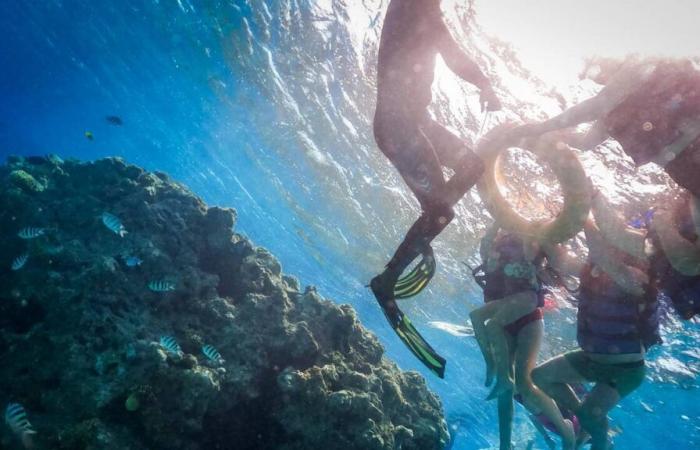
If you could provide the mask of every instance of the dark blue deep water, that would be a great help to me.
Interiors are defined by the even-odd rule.
[[[379,29],[387,2],[378,0],[209,0],[54,0],[34,1],[5,0],[0,3],[0,156],[53,153],[87,160],[116,155],[147,169],[165,171],[211,203],[238,209],[237,230],[277,255],[286,272],[318,287],[323,296],[354,305],[363,323],[379,336],[388,353],[402,368],[421,371],[442,400],[457,450],[484,449],[497,446],[496,405],[484,403],[483,366],[473,339],[453,327],[465,326],[469,310],[480,302],[479,291],[459,263],[472,255],[485,221],[471,196],[460,208],[460,217],[436,243],[440,269],[431,289],[404,307],[424,335],[449,360],[446,379],[440,380],[425,371],[395,337],[364,284],[379,270],[419,209],[373,142],[370,124],[374,106],[374,66]],[[612,412],[618,449],[700,448],[700,413],[698,325],[671,322],[665,328],[666,345],[651,352],[652,369],[646,383]],[[547,315],[548,342],[542,358],[573,346],[572,310]],[[478,128],[478,118],[438,103],[438,114],[471,139]],[[515,432],[518,449],[536,437],[522,409],[517,411]],[[120,116],[123,126],[106,121],[105,116]],[[544,448],[538,439],[533,448]]]

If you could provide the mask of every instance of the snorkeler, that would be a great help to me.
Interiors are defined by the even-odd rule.
[[[578,416],[582,429],[590,434],[592,450],[605,450],[609,449],[608,434],[609,425],[607,414],[623,398],[638,388],[645,378],[645,352],[653,345],[660,343],[657,295],[649,276],[648,261],[628,254],[609,244],[596,224],[591,220],[586,224],[585,231],[589,249],[588,260],[581,272],[578,300],[577,337],[580,348],[555,357],[535,368],[532,374],[535,383],[564,408],[574,412]],[[596,383],[582,401],[572,389],[571,383]]]
[[[605,86],[597,95],[574,106],[558,116],[541,123],[524,125],[514,132],[521,135],[539,134],[584,123],[596,121],[585,135],[575,135],[571,137],[570,145],[586,150],[595,147],[611,137],[618,141],[637,166],[652,162],[663,168],[674,181],[691,192],[695,197],[700,197],[700,93],[700,68],[697,63],[688,59],[638,59],[630,57],[624,60],[598,58],[587,62],[588,69],[581,75]]]
[[[409,230],[383,272],[371,280],[370,287],[393,328],[415,355],[439,376],[443,377],[445,361],[430,348],[396,305],[395,299],[413,297],[427,285],[435,270],[435,262],[430,243],[454,218],[453,207],[476,182],[483,172],[483,164],[463,140],[432,119],[427,109],[432,99],[431,85],[434,79],[436,56],[440,54],[449,68],[460,77],[481,89],[480,99],[482,106],[490,111],[502,108],[489,81],[476,64],[461,49],[450,33],[442,17],[439,0],[393,0],[389,5],[382,31],[378,57],[378,95],[374,123],[374,136],[380,149],[396,168],[419,202],[423,213]],[[417,268],[400,280],[401,273],[420,255],[424,256]],[[443,177],[443,166],[454,170],[455,175],[446,182]]]
[[[475,337],[485,359],[487,367],[487,386],[491,385],[496,369],[496,384],[487,399],[498,398],[500,446],[501,450],[511,450],[511,442],[514,394],[517,390],[519,400],[533,416],[550,424],[562,438],[563,449],[574,449],[576,438],[574,426],[571,420],[564,418],[556,403],[534,384],[531,377],[544,333],[542,308],[544,304],[543,290],[537,275],[538,266],[543,260],[539,245],[523,236],[511,233],[494,226],[482,240],[481,251],[483,264],[473,272],[478,283],[482,286],[486,304],[470,313]]]

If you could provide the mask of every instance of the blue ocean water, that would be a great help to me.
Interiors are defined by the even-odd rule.
[[[468,311],[480,302],[479,291],[460,263],[472,256],[485,220],[473,194],[459,208],[460,217],[436,243],[440,273],[427,293],[406,303],[405,309],[428,340],[449,360],[446,378],[440,381],[423,369],[393,334],[365,285],[381,267],[417,213],[417,205],[374,144],[370,126],[374,105],[374,68],[378,35],[387,2],[380,0],[235,0],[231,1],[157,0],[50,0],[39,2],[3,1],[0,8],[0,156],[55,153],[65,158],[93,159],[116,155],[148,169],[165,171],[211,203],[238,209],[238,230],[279,257],[285,271],[318,288],[322,295],[354,305],[363,323],[379,336],[388,353],[402,368],[421,371],[442,398],[456,449],[481,449],[497,447],[496,405],[484,403],[483,367],[475,342],[458,327],[466,325]],[[671,321],[665,328],[666,345],[650,354],[653,364],[648,381],[612,412],[618,435],[616,448],[697,448],[700,444],[700,416],[698,326]],[[548,341],[542,358],[574,345],[572,311],[565,310],[547,316]],[[467,108],[450,108],[439,91],[436,114],[473,141],[481,123]],[[535,448],[543,447],[520,409],[515,427],[519,448],[535,438]],[[108,123],[105,116],[120,116],[124,125]],[[459,8],[449,11],[459,23]],[[484,60],[497,60],[499,56],[483,55]]]

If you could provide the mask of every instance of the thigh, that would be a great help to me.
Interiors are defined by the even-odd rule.
[[[543,320],[536,320],[524,326],[518,333],[516,339],[514,363],[515,367],[516,384],[519,379],[529,378],[532,371],[535,365],[544,333],[544,324]]]
[[[396,144],[400,146],[390,158],[409,188],[415,195],[424,211],[428,211],[440,202],[439,196],[442,192],[445,182],[440,164],[425,137],[417,129],[413,132],[401,137]]]
[[[491,301],[471,311],[469,315],[472,322],[477,321],[482,323],[488,320],[494,316],[501,306],[498,301]]]
[[[505,297],[496,301],[500,306],[491,319],[500,326],[504,327],[526,315],[533,312],[537,307],[537,295],[532,291],[525,291]]]
[[[458,172],[475,165],[480,166],[484,163],[467,144],[464,140],[453,133],[440,124],[432,120],[428,120],[426,124],[423,128],[424,132],[434,151],[443,166],[448,167]]]
[[[535,379],[538,384],[561,383],[569,384],[572,383],[582,383],[588,381],[571,363],[566,353],[555,357],[547,361],[540,365],[535,369],[536,373]]]

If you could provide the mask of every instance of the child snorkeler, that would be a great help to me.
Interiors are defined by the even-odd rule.
[[[487,399],[498,399],[500,446],[501,450],[511,450],[513,399],[516,392],[521,396],[523,405],[534,415],[546,418],[561,437],[564,450],[575,449],[576,438],[572,421],[563,417],[556,403],[534,384],[531,377],[544,333],[542,309],[544,302],[536,269],[543,261],[543,253],[539,245],[533,239],[500,229],[496,224],[482,240],[481,250],[483,265],[474,272],[481,270],[482,275],[474,274],[484,291],[485,305],[471,312],[470,317],[478,344],[485,358],[487,367],[487,386],[492,385],[495,375],[496,383]]]

